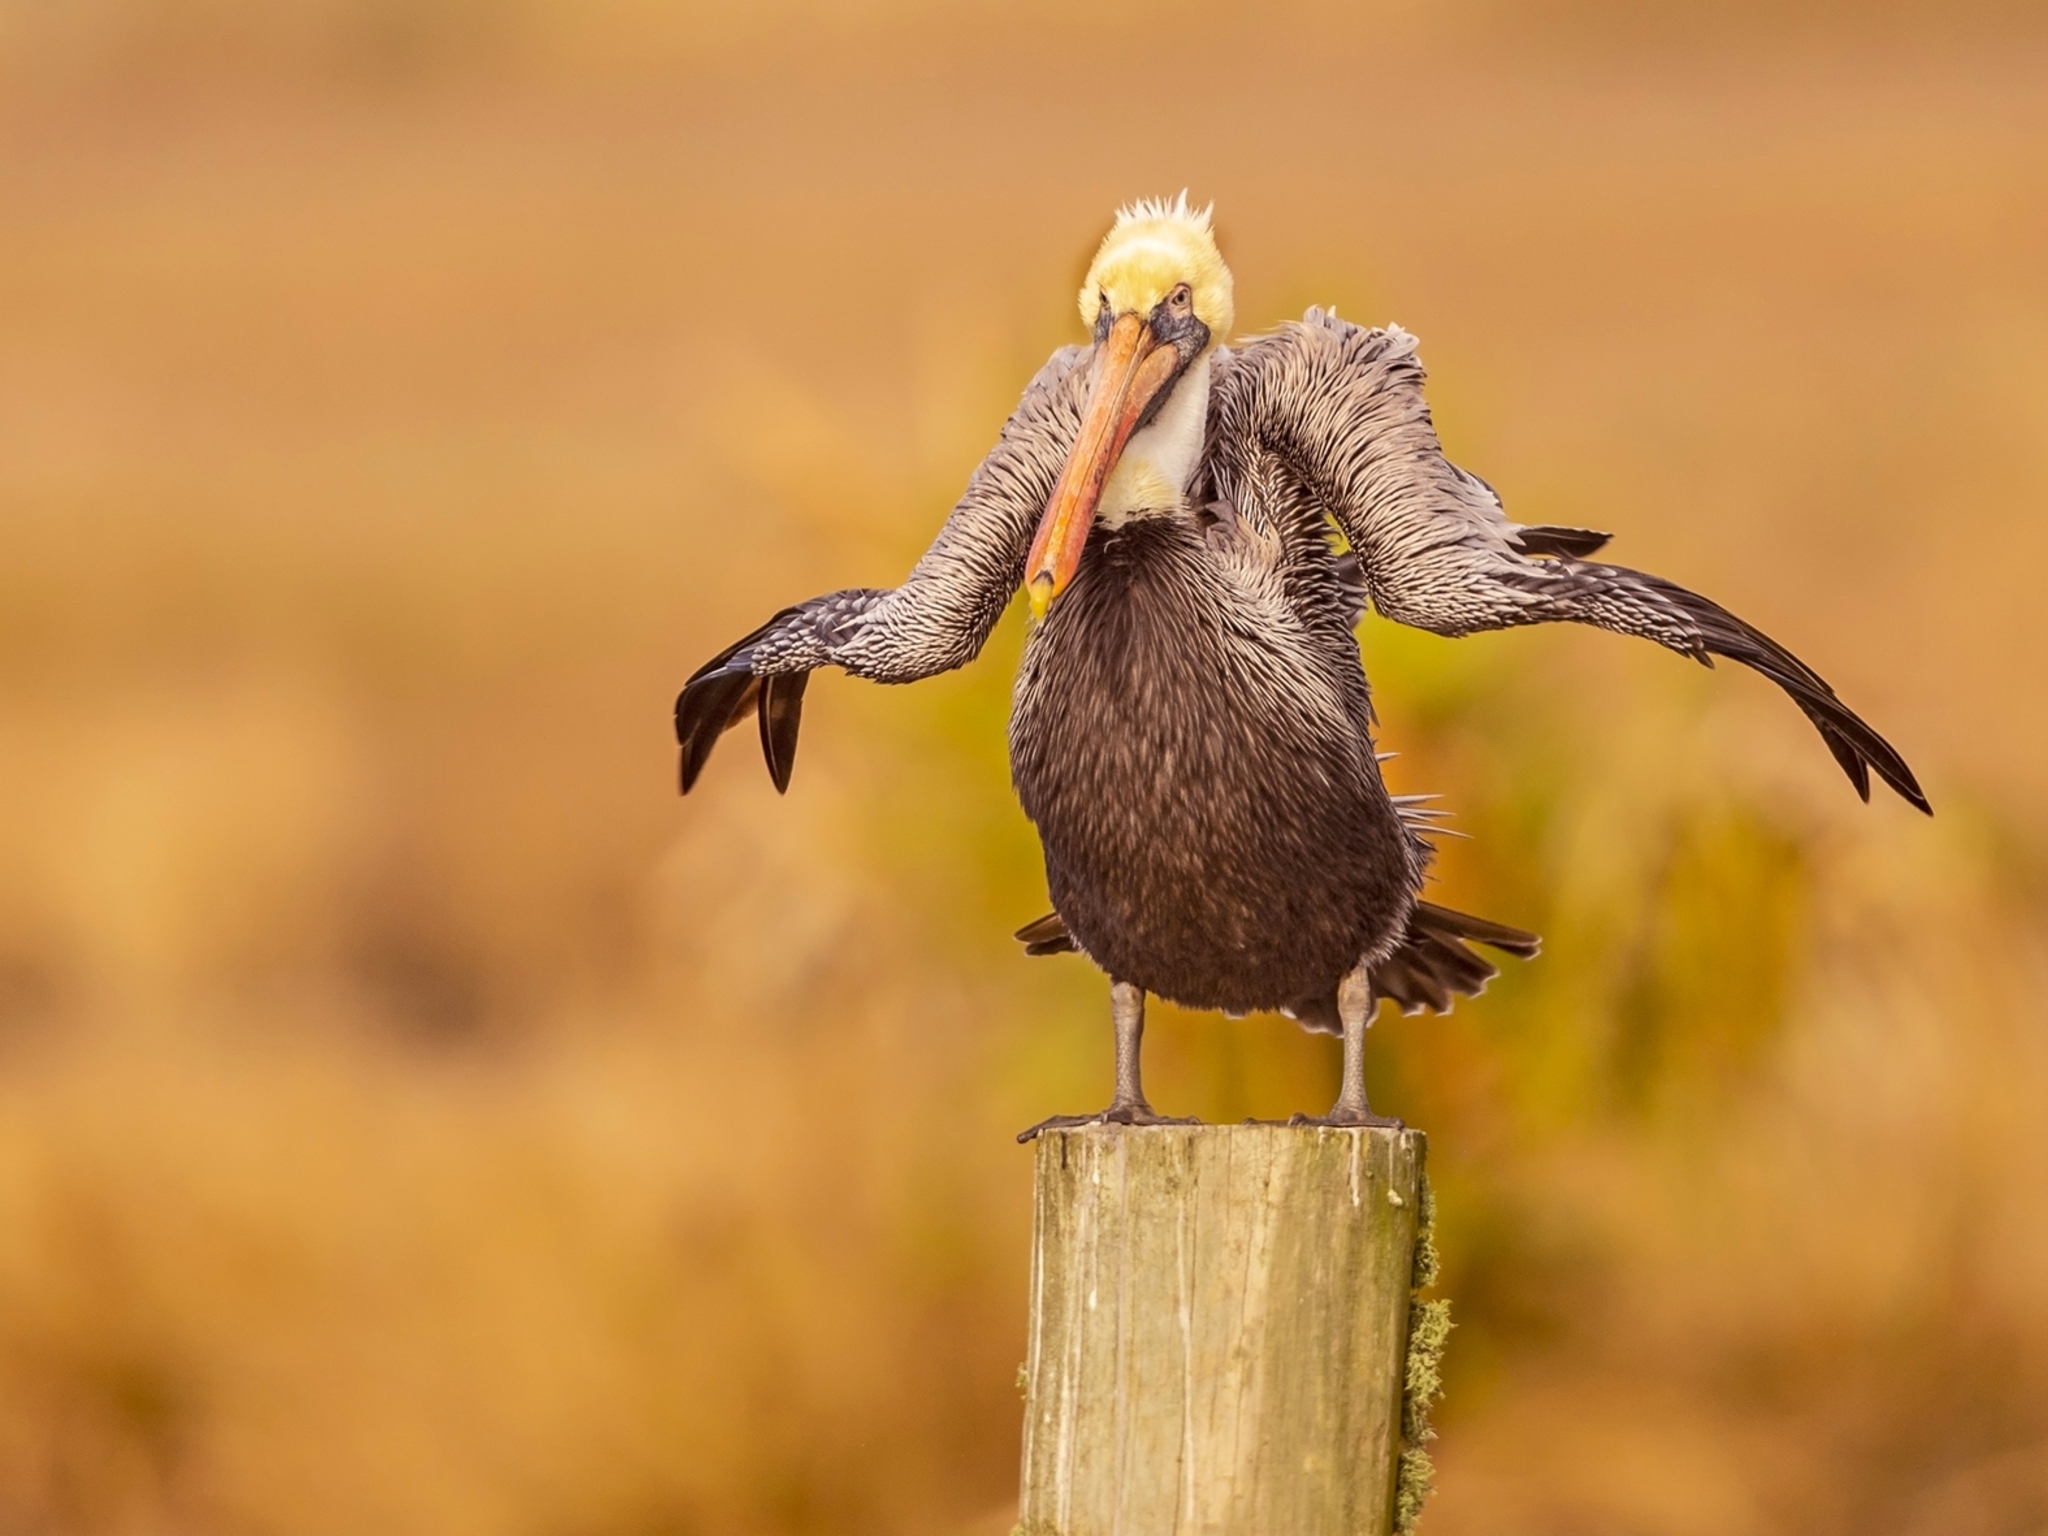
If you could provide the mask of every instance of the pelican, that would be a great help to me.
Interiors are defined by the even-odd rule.
[[[1119,210],[1078,295],[1089,344],[1060,349],[1038,373],[930,547],[898,588],[841,590],[784,609],[696,671],[676,702],[683,792],[693,787],[721,733],[754,715],[772,783],[788,787],[808,674],[827,665],[875,682],[908,683],[972,661],[1020,585],[1034,617],[1015,686],[1008,736],[1014,787],[1041,840],[1053,913],[1019,932],[1030,954],[1077,950],[1108,974],[1116,1046],[1113,1102],[1094,1116],[1056,1116],[1024,1133],[1093,1122],[1164,1124],[1142,1092],[1140,1051],[1147,995],[1234,1014],[1270,1009],[1343,1039],[1341,1091],[1328,1114],[1298,1124],[1394,1125],[1369,1107],[1363,1076],[1365,1032],[1378,1002],[1443,1012],[1498,973],[1471,945],[1533,957],[1538,938],[1422,900],[1433,815],[1418,798],[1390,795],[1373,746],[1374,709],[1353,628],[1365,610],[1444,636],[1564,620],[1645,638],[1709,666],[1721,656],[1758,670],[1790,694],[1866,802],[1872,772],[1920,811],[1930,807],[1903,758],[1791,652],[1715,603],[1660,577],[1590,559],[1610,537],[1587,529],[1512,523],[1490,485],[1446,459],[1432,425],[1415,338],[1396,326],[1366,329],[1322,309],[1232,349],[1233,286],[1210,223],[1183,195]]]

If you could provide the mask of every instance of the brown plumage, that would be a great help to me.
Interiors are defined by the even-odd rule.
[[[1564,619],[1646,638],[1709,665],[1718,654],[1755,668],[1787,690],[1866,800],[1872,772],[1922,811],[1928,805],[1904,760],[1789,651],[1707,599],[1655,576],[1591,561],[1609,535],[1580,528],[1512,524],[1489,486],[1445,460],[1431,424],[1412,336],[1350,325],[1321,310],[1235,351],[1215,345],[1230,319],[1229,280],[1201,216],[1181,206],[1145,205],[1120,217],[1082,292],[1095,344],[1059,352],[1039,374],[933,545],[900,588],[841,591],[788,609],[699,669],[676,704],[686,792],[723,731],[753,715],[777,789],[788,786],[807,672],[828,664],[883,682],[911,681],[971,660],[1020,584],[1039,613],[1018,676],[1009,735],[1014,784],[1041,837],[1055,912],[1018,932],[1030,955],[1082,951],[1112,976],[1118,1046],[1117,1098],[1100,1118],[1152,1123],[1137,1074],[1145,992],[1233,1012],[1274,1009],[1345,1037],[1344,1086],[1330,1123],[1373,1123],[1361,1077],[1364,1029],[1378,1001],[1441,1012],[1496,974],[1472,945],[1532,957],[1536,936],[1420,901],[1436,811],[1387,793],[1373,748],[1371,701],[1352,628],[1364,610],[1446,635]]]

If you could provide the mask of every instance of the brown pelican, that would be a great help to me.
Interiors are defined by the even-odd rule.
[[[911,682],[971,661],[1021,583],[1036,617],[1015,686],[1009,741],[1015,790],[1041,838],[1054,914],[1019,932],[1032,954],[1076,948],[1109,974],[1116,1043],[1115,1098],[1101,1114],[1043,1123],[1160,1123],[1141,1091],[1139,1056],[1146,994],[1232,1012],[1273,1009],[1343,1038],[1342,1092],[1321,1124],[1380,1124],[1364,1094],[1362,1041],[1378,999],[1442,1012],[1497,973],[1468,944],[1533,956],[1536,937],[1419,900],[1430,853],[1428,812],[1385,788],[1372,745],[1373,708],[1353,628],[1364,610],[1449,637],[1534,622],[1573,621],[1646,638],[1710,666],[1717,655],[1754,667],[1790,694],[1866,801],[1871,771],[1923,812],[1929,806],[1902,757],[1789,651],[1714,603],[1659,577],[1590,560],[1607,534],[1510,522],[1489,485],[1446,460],[1433,429],[1414,338],[1396,327],[1368,330],[1320,309],[1232,350],[1233,286],[1209,223],[1183,196],[1122,209],[1089,268],[1078,302],[1093,342],[1059,350],[1035,378],[932,545],[898,588],[841,590],[784,610],[700,668],[676,702],[683,791],[693,786],[720,734],[753,713],[774,785],[788,786],[808,672],[827,664],[878,682]]]

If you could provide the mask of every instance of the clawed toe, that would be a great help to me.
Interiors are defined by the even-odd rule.
[[[1197,1125],[1204,1123],[1195,1117],[1160,1116],[1145,1103],[1112,1105],[1094,1114],[1052,1116],[1019,1133],[1016,1140],[1027,1144],[1045,1132],[1108,1124],[1138,1127]],[[1372,1113],[1333,1109],[1328,1115],[1314,1116],[1297,1113],[1282,1121],[1247,1120],[1245,1124],[1297,1127],[1406,1130],[1406,1124],[1401,1119]]]
[[[1135,1105],[1113,1106],[1096,1118],[1103,1122],[1136,1127],[1190,1125],[1202,1124],[1197,1117],[1174,1117],[1157,1114],[1149,1105],[1141,1103]]]
[[[1395,1130],[1406,1130],[1405,1122],[1395,1117],[1380,1116],[1369,1112],[1341,1112],[1334,1110],[1325,1116],[1313,1117],[1298,1113],[1290,1117],[1286,1123],[1291,1126],[1334,1128],[1381,1128]]]
[[[1021,1144],[1030,1142],[1046,1131],[1069,1129],[1100,1122],[1105,1115],[1058,1115],[1049,1117],[1019,1133],[1015,1139]]]
[[[1114,1124],[1135,1127],[1194,1125],[1202,1123],[1196,1117],[1173,1117],[1158,1115],[1147,1103],[1113,1104],[1104,1110],[1090,1115],[1064,1115],[1050,1117],[1018,1134],[1017,1141],[1026,1144],[1046,1131],[1069,1129],[1101,1124]]]

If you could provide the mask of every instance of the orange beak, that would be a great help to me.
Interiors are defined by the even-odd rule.
[[[1177,348],[1159,343],[1146,319],[1131,312],[1117,319],[1096,352],[1095,373],[1077,437],[1045,511],[1028,557],[1023,579],[1035,618],[1042,619],[1051,602],[1067,586],[1079,564],[1102,490],[1135,428],[1154,399],[1179,371]]]

